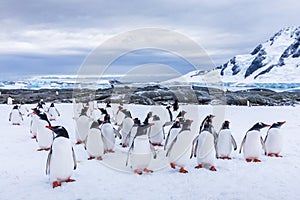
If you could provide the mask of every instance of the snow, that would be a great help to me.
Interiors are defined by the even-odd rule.
[[[299,188],[300,142],[299,127],[300,107],[248,107],[230,106],[226,107],[198,106],[182,106],[187,112],[188,117],[200,121],[192,127],[194,131],[205,116],[217,110],[215,121],[215,127],[218,131],[221,123],[225,119],[231,121],[231,129],[239,148],[246,131],[256,122],[261,121],[270,124],[277,121],[288,121],[282,128],[284,136],[283,158],[268,157],[261,155],[261,163],[246,163],[242,154],[232,153],[233,160],[216,160],[217,173],[205,169],[193,169],[196,164],[196,158],[191,159],[186,168],[190,173],[182,174],[168,167],[162,151],[158,156],[157,160],[153,160],[149,168],[163,166],[161,170],[155,170],[153,174],[135,175],[130,168],[124,166],[125,149],[113,154],[105,154],[102,161],[93,160],[87,161],[88,156],[82,145],[74,145],[75,152],[78,160],[78,167],[72,177],[77,181],[72,183],[63,183],[62,187],[52,188],[49,177],[45,175],[46,159],[48,152],[37,152],[38,144],[30,138],[29,129],[30,118],[26,117],[21,126],[13,126],[8,121],[8,115],[13,107],[8,105],[0,105],[0,119],[1,134],[0,157],[0,200],[17,199],[38,199],[49,200],[58,199],[124,199],[236,199],[298,199],[300,194]],[[75,131],[73,118],[72,104],[55,104],[61,115],[56,123],[64,126],[69,132],[73,145],[75,142]],[[149,107],[140,105],[124,105],[132,111],[133,117],[145,117]],[[117,170],[107,166],[111,164],[119,167]],[[265,136],[267,129],[263,129],[261,133]],[[35,105],[28,105],[29,108]]]

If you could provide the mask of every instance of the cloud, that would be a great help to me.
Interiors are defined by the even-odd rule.
[[[31,0],[23,1],[12,0],[0,2],[0,22],[1,26],[0,39],[0,55],[10,55],[13,60],[13,54],[17,60],[21,54],[41,56],[44,62],[40,62],[41,67],[50,67],[47,63],[56,56],[60,58],[64,57],[68,59],[75,56],[82,57],[87,56],[89,52],[108,39],[120,33],[134,29],[148,27],[164,28],[177,31],[188,36],[202,46],[211,57],[216,65],[222,64],[236,54],[248,53],[258,44],[266,40],[281,28],[293,25],[299,25],[298,9],[300,2],[289,0],[284,1],[278,0],[247,0],[243,1],[235,0],[188,0],[184,1],[164,0],[141,1],[137,0],[129,1],[103,1],[92,0],[83,2],[78,0],[66,0],[62,1],[54,0],[37,1]],[[13,66],[13,62],[5,60],[7,65]],[[64,67],[66,62],[62,62],[61,67]],[[18,66],[23,66],[20,61]],[[76,63],[78,67],[82,63]]]

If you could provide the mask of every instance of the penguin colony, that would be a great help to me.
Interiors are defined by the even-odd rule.
[[[227,120],[224,121],[219,132],[214,129],[213,122],[214,115],[209,115],[203,120],[196,134],[192,132],[191,127],[193,120],[185,118],[186,111],[180,109],[177,100],[175,103],[166,107],[166,113],[168,113],[169,119],[163,121],[160,117],[161,113],[154,110],[147,113],[143,122],[138,118],[134,118],[131,114],[130,110],[126,109],[121,105],[114,111],[108,101],[105,108],[98,108],[97,102],[81,103],[76,103],[74,109],[74,113],[76,145],[83,145],[87,153],[88,160],[102,160],[104,154],[114,153],[116,147],[128,149],[126,163],[123,165],[130,166],[133,172],[140,175],[144,173],[151,173],[154,171],[148,168],[152,159],[156,159],[158,151],[164,151],[170,167],[174,169],[179,168],[179,173],[189,173],[185,168],[191,158],[196,158],[196,169],[205,168],[216,172],[215,159],[223,159],[230,160],[232,151],[237,149],[237,144],[230,130],[230,122]],[[51,125],[60,115],[59,111],[55,108],[53,102],[48,109],[42,99],[30,114],[25,105],[14,105],[9,117],[9,121],[16,126],[21,125],[24,116],[31,117],[30,131],[32,139],[36,140],[39,147],[36,151],[49,151],[48,157],[46,163],[46,174],[48,174],[53,188],[61,186],[63,182],[72,182],[76,180],[71,179],[73,171],[77,168],[77,163],[72,141],[70,140],[68,131],[61,125]],[[283,142],[283,135],[280,128],[286,122],[284,121],[270,125],[260,122],[253,125],[245,134],[240,146],[239,153],[243,153],[246,162],[261,162],[260,158],[262,149],[267,156],[281,157]],[[261,137],[261,130],[269,126],[265,139]]]

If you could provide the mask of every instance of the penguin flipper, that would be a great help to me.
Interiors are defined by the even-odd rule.
[[[195,155],[195,150],[197,146],[197,142],[199,135],[195,137],[192,143],[192,148],[191,152],[190,159]],[[196,147],[195,145],[196,142]]]
[[[170,134],[170,132],[169,130],[167,137],[165,141],[164,150],[166,150],[166,146],[167,147]]]
[[[247,134],[246,134],[243,139],[240,147],[239,153],[241,153],[242,148],[246,140],[246,138]]]
[[[120,133],[117,129],[113,128],[114,134],[118,137],[119,137],[120,140],[122,137]]]
[[[50,174],[50,165],[52,154],[52,147],[48,155],[46,165],[46,175]]]
[[[264,150],[265,153],[266,151],[266,149],[264,141],[262,137],[260,137],[261,142],[263,150]]]
[[[77,163],[75,153],[73,147],[72,148],[72,154],[74,166],[73,170],[76,170],[77,166]]]
[[[177,140],[177,135],[176,138],[175,137],[171,144],[168,150],[167,149],[166,158],[168,156],[173,147]]]
[[[234,151],[237,150],[237,145],[235,140],[233,136],[231,134],[231,141],[234,148]]]
[[[265,144],[268,136],[268,132],[264,140],[264,142]]]

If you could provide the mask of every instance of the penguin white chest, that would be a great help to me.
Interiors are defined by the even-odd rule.
[[[151,123],[154,123],[154,127],[153,125],[150,129],[149,136],[150,134],[150,141],[153,143],[162,143],[163,139],[163,133],[162,124],[160,120],[156,121],[151,121]]]
[[[112,150],[114,147],[115,143],[115,139],[113,127],[110,123],[106,123],[102,125],[101,130],[103,137],[103,142],[106,150]]]
[[[181,129],[182,128],[172,128],[169,133],[168,139],[169,140],[165,142],[168,142],[164,145],[166,145],[166,149],[169,149],[171,144],[172,144],[173,140],[177,137],[178,134]]]
[[[15,109],[13,109],[11,113],[11,120],[13,124],[21,124],[22,120],[22,118],[20,114],[19,110]]]
[[[261,142],[261,138],[260,140],[261,135],[259,131],[253,130],[254,131],[249,131],[247,134],[243,149],[244,157],[247,158],[257,158],[260,156],[262,149]]]
[[[130,154],[130,159],[132,167],[134,170],[138,169],[142,170],[146,168],[147,168],[151,161],[151,152],[149,140],[147,136],[145,135],[141,135],[143,136],[139,136],[134,139],[134,144],[132,152]]]
[[[39,120],[37,127],[37,139],[38,145],[42,148],[49,148],[51,145],[53,140],[53,136],[54,136],[52,131],[46,128],[49,124],[44,120]]]
[[[86,141],[86,147],[87,151],[90,155],[91,156],[97,157],[102,156],[104,152],[104,148],[103,143],[101,132],[99,129],[93,128],[89,130]]]
[[[190,131],[188,130],[186,130],[179,133],[176,140],[174,144],[171,148],[169,154],[169,162],[175,163],[177,165],[181,167],[183,167],[188,163],[190,155],[190,153],[192,149],[192,136]]]
[[[266,148],[267,153],[280,153],[282,151],[283,143],[283,137],[281,133],[280,134],[280,129],[276,128],[271,128],[268,132],[268,134],[267,138],[265,142]]]
[[[56,180],[65,180],[71,176],[73,171],[74,164],[73,159],[72,148],[70,140],[66,138],[60,137],[55,139],[52,145],[52,153],[50,163],[50,179],[51,181]]]
[[[82,141],[84,141],[86,138],[89,130],[90,122],[89,118],[86,116],[80,116],[76,121],[76,139]]]
[[[214,165],[215,157],[215,153],[216,153],[214,145],[214,137],[211,133],[207,131],[204,131],[199,135],[197,143],[198,142],[196,150],[197,160],[198,164],[207,164]]]
[[[228,129],[224,129],[222,130],[221,130],[218,136],[217,144],[217,148],[218,156],[229,156],[232,150],[231,133],[232,132]]]

